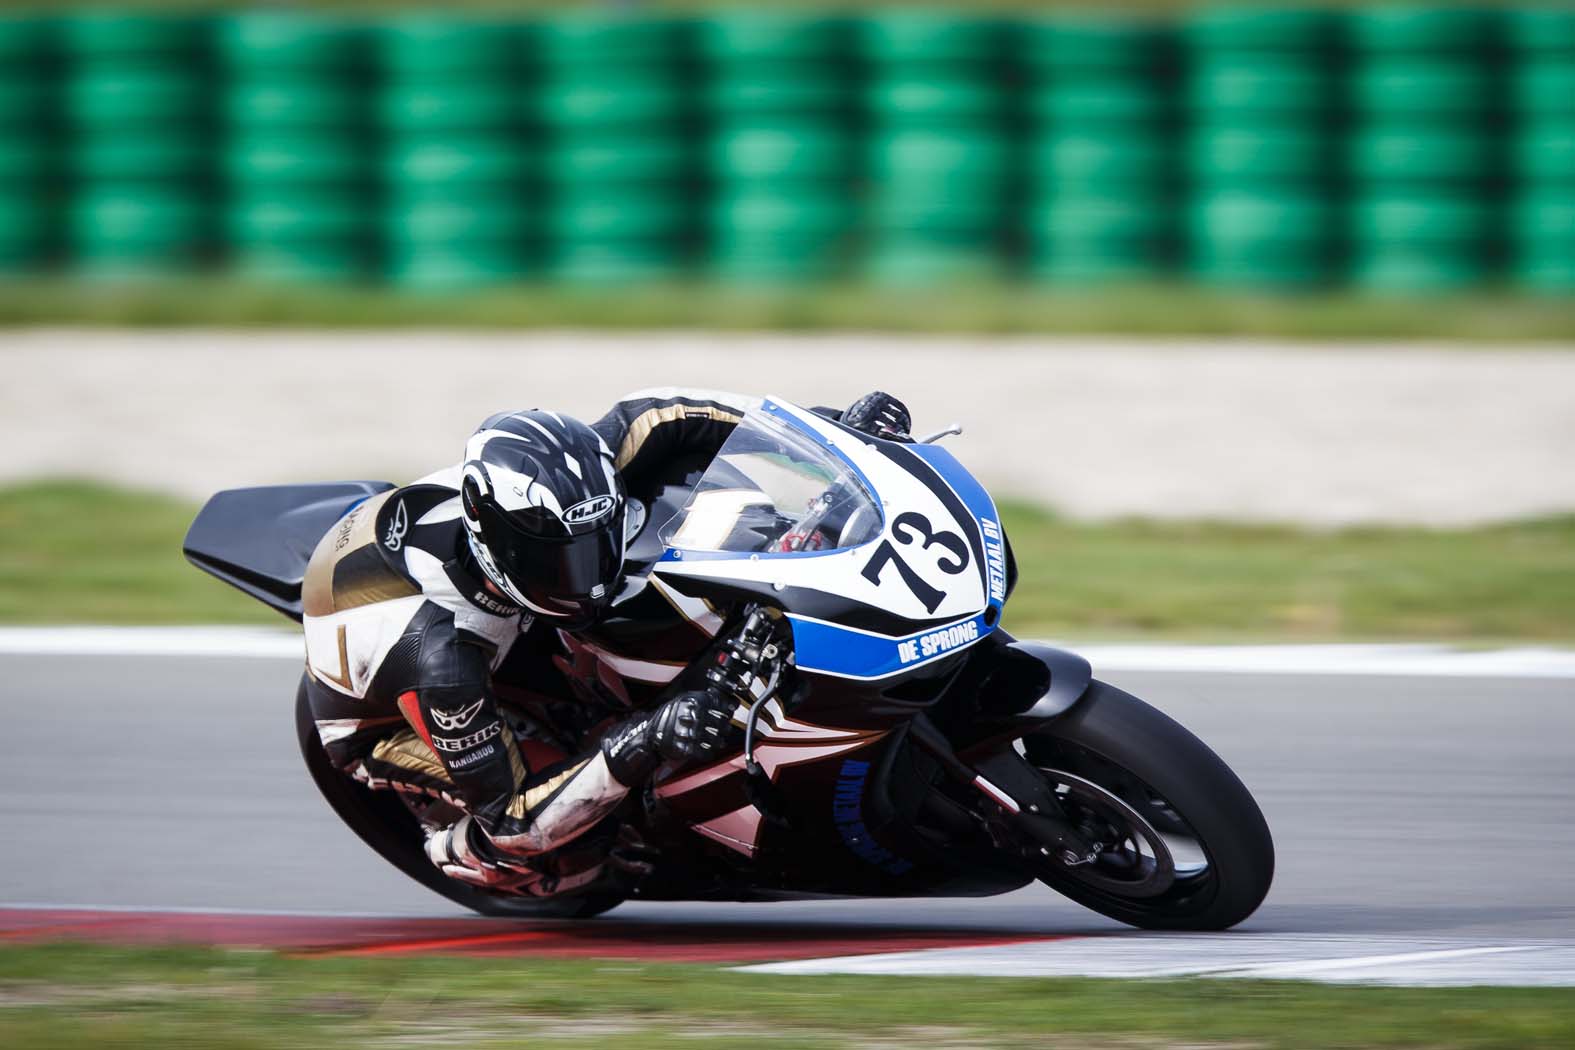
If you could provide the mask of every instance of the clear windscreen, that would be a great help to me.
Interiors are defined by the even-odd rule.
[[[768,413],[751,411],[736,428],[704,473],[684,507],[660,532],[664,545],[681,550],[784,553],[848,548],[873,540],[881,530],[880,513],[874,501],[852,470],[831,452]]]

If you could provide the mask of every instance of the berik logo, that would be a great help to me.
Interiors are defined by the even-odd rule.
[[[395,512],[387,528],[383,542],[384,546],[391,551],[397,552],[401,547],[408,528],[407,509],[402,498],[395,508]]]
[[[447,710],[432,708],[431,713],[434,721],[443,731],[451,731],[467,726],[475,716],[483,704],[483,699],[478,699],[473,703],[456,710]]]
[[[610,494],[591,498],[568,508],[563,515],[563,520],[571,525],[593,521],[609,513],[615,505],[615,499]]]

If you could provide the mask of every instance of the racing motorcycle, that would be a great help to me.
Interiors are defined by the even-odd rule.
[[[529,631],[496,674],[501,708],[516,728],[577,751],[607,722],[687,688],[711,688],[736,698],[743,731],[739,753],[704,766],[665,769],[592,834],[638,844],[638,872],[547,899],[488,892],[444,877],[423,855],[424,834],[458,817],[450,802],[367,789],[328,762],[301,688],[295,705],[300,745],[312,777],[338,815],[382,856],[436,892],[487,915],[589,917],[628,899],[754,901],[836,897],[984,896],[1009,892],[1037,880],[1101,914],[1144,929],[1215,930],[1238,924],[1256,909],[1270,887],[1275,857],[1269,829],[1254,799],[1226,764],[1188,730],[1139,699],[1093,677],[1089,662],[1072,653],[1010,636],[1000,625],[1018,571],[993,498],[937,440],[957,427],[912,443],[877,439],[783,400],[767,399],[743,419],[710,463],[679,464],[649,503],[630,500],[626,578],[606,618],[589,633]],[[184,552],[196,565],[299,621],[303,572],[316,542],[356,503],[392,486],[381,481],[229,490],[212,497],[189,530]]]

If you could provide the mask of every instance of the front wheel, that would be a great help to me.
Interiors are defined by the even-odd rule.
[[[1023,742],[1026,757],[1054,791],[1068,819],[1092,846],[1087,856],[1046,857],[1038,872],[1040,879],[1064,895],[1104,915],[1140,928],[1174,930],[1224,930],[1253,914],[1269,890],[1274,866],[1273,841],[1260,809],[1240,780],[1212,750],[1178,723],[1137,698],[1097,680],[1072,710]]]

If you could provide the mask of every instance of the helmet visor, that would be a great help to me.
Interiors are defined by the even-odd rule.
[[[579,603],[598,600],[610,593],[623,562],[622,510],[612,515],[603,527],[582,535],[546,537],[520,528],[505,514],[484,505],[480,514],[482,536],[499,570],[523,594],[535,604]]]

